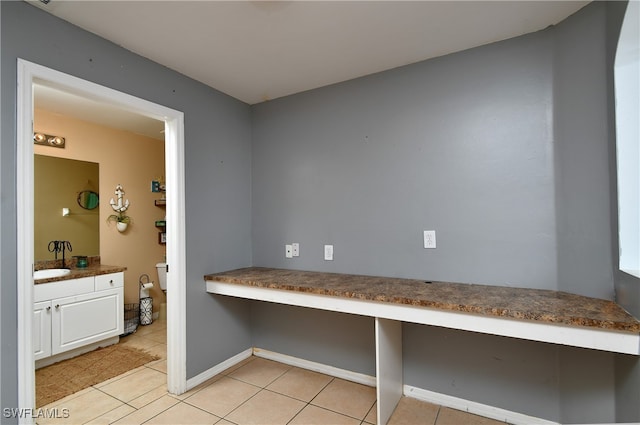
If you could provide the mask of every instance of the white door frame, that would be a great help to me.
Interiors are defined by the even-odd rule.
[[[17,129],[17,244],[18,344],[18,403],[20,408],[35,408],[35,385],[34,358],[32,337],[34,247],[34,229],[33,198],[34,194],[33,103],[33,82],[37,81],[88,98],[112,105],[125,110],[165,122],[166,193],[167,201],[166,211],[167,227],[167,261],[169,268],[167,279],[167,288],[170,295],[167,299],[167,387],[170,393],[180,394],[186,391],[186,273],[184,143],[184,113],[27,61],[18,58]],[[32,418],[24,418],[27,423]]]

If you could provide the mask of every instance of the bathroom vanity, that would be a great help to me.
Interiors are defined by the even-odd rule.
[[[33,341],[36,369],[83,353],[99,347],[117,343],[124,330],[124,268],[98,265],[83,269],[72,269],[68,275],[35,280],[34,291]]]

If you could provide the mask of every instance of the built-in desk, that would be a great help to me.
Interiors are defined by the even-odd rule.
[[[401,322],[408,322],[565,345],[636,355],[640,355],[640,322],[614,302],[555,291],[439,282],[427,282],[418,280],[252,267],[204,276],[207,292],[216,294],[374,317],[376,340],[376,366],[378,422],[385,425],[402,394],[402,349]]]

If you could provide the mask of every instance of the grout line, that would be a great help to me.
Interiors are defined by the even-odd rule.
[[[233,409],[226,414],[222,419],[228,420],[227,417],[249,401],[250,400],[252,399],[264,389],[261,389],[261,390],[257,392],[253,395],[247,399],[245,400]],[[244,381],[239,381],[242,382]]]
[[[439,416],[441,411],[441,406],[438,406],[438,410],[436,414],[436,418],[435,419],[433,425],[436,425],[438,421]]]
[[[336,378],[334,377],[332,377],[326,385],[322,387],[322,389],[313,397],[308,402],[308,404],[312,404],[313,401],[317,398],[319,394],[327,388]],[[315,406],[318,407],[320,406]]]

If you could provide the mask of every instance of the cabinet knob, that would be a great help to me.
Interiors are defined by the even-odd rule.
[[[46,309],[48,311],[52,310],[51,309],[51,306],[47,306]]]
[[[59,309],[60,305],[58,304],[54,306],[56,307],[54,308]]]
[[[112,283],[114,283],[112,279],[108,282],[112,285],[114,284]]]

